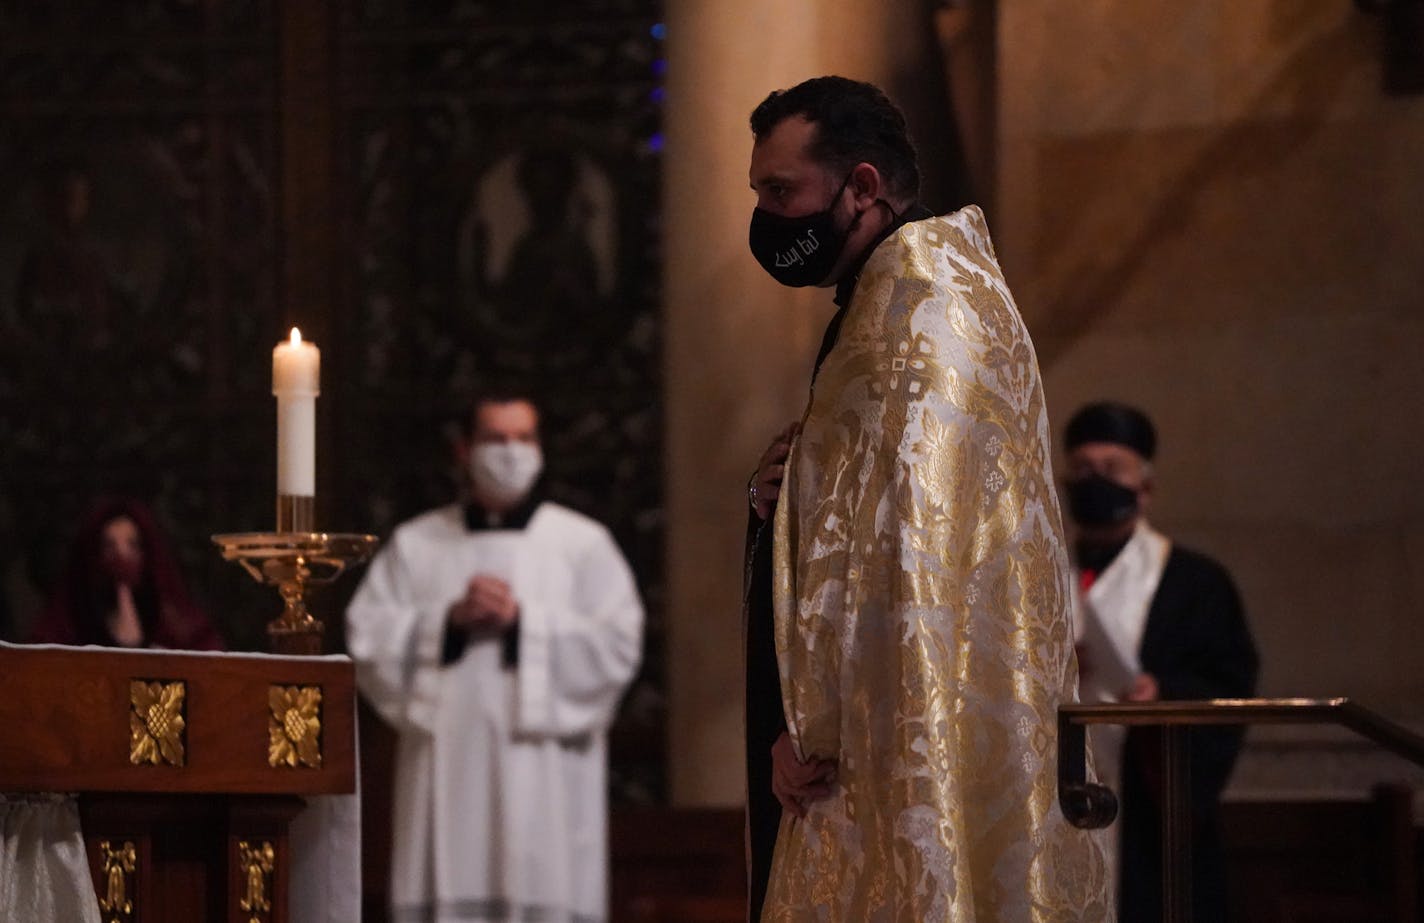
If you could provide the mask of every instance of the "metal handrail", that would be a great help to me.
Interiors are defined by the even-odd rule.
[[[1110,789],[1086,779],[1086,727],[1095,724],[1161,727],[1164,801],[1163,834],[1163,906],[1165,923],[1187,923],[1191,918],[1191,889],[1190,870],[1191,824],[1189,742],[1186,733],[1192,726],[1302,723],[1309,724],[1338,724],[1419,765],[1424,767],[1424,737],[1346,698],[1313,699],[1293,698],[1285,699],[1229,699],[1069,705],[1059,708],[1059,802],[1064,815],[1075,826],[1089,830],[1109,826],[1117,815],[1117,798]]]

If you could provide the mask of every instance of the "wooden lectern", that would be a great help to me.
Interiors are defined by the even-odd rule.
[[[287,825],[304,805],[303,796],[355,791],[354,666],[346,659],[197,654],[86,648],[5,648],[0,655],[0,792],[78,792],[83,829],[104,923],[194,923],[286,923],[291,859]]]

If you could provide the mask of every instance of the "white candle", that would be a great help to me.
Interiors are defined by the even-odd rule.
[[[273,392],[277,399],[277,486],[279,495],[315,496],[315,402],[319,392],[320,352],[314,344],[302,341],[299,330],[293,327],[289,340],[278,344],[273,350]]]

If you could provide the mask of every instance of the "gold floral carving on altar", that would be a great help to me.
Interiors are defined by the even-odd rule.
[[[185,762],[185,724],[184,710],[187,685],[182,681],[156,681],[132,680],[130,686],[131,709],[130,714],[130,762],[135,765],[166,763],[180,768]]]
[[[271,902],[268,896],[269,881],[276,865],[275,851],[270,842],[263,841],[255,847],[246,841],[238,841],[239,861],[243,876],[242,896],[239,900],[239,909],[250,915],[249,923],[261,923],[271,910]]]
[[[273,767],[285,766],[291,768],[301,766],[320,768],[322,761],[320,737],[322,692],[320,686],[284,686],[274,685],[269,688],[269,765]]]
[[[104,893],[99,899],[99,904],[104,916],[104,923],[129,923],[133,918],[133,903],[129,897],[131,878],[137,868],[137,854],[133,843],[126,840],[120,848],[114,849],[108,840],[100,841],[99,847],[104,887]]]

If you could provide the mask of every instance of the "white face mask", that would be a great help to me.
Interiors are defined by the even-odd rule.
[[[469,454],[468,471],[477,495],[485,500],[501,505],[515,505],[527,497],[542,471],[543,461],[541,449],[537,444],[511,442],[507,443],[483,443],[472,446]]]

